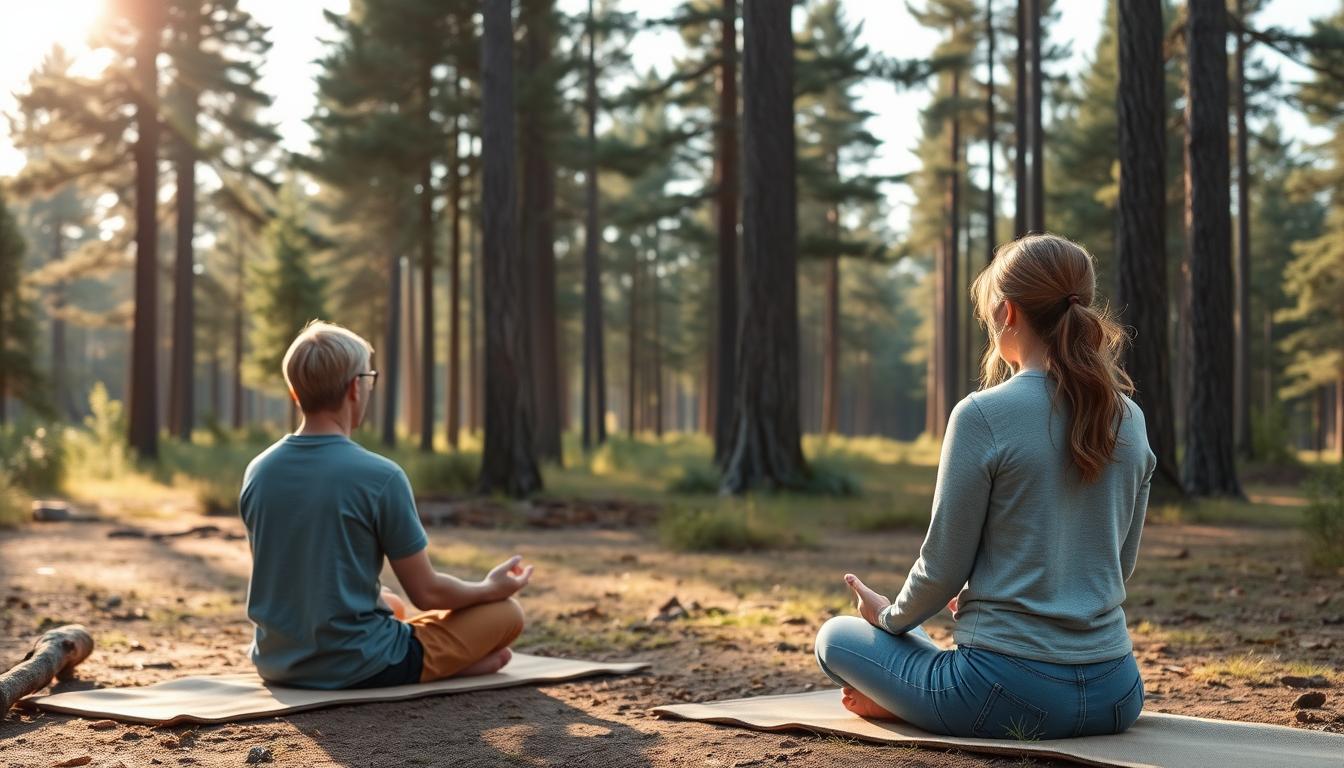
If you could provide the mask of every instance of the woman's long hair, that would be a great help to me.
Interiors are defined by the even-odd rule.
[[[992,262],[978,276],[971,289],[977,318],[992,337],[982,360],[981,387],[993,386],[1011,377],[1013,371],[999,354],[994,315],[1002,301],[1012,301],[1047,347],[1047,369],[1056,381],[1056,399],[1068,405],[1070,454],[1084,482],[1096,481],[1115,452],[1124,395],[1133,394],[1133,383],[1118,361],[1129,338],[1124,328],[1113,319],[1106,308],[1094,308],[1096,281],[1092,257],[1083,247],[1063,237],[1047,234],[1026,236],[999,247]]]

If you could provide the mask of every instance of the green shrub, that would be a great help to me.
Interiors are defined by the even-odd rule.
[[[66,455],[60,430],[46,425],[24,422],[0,429],[0,470],[6,474],[10,486],[20,488],[32,493],[50,493],[58,490],[64,481],[66,470]]]
[[[1325,568],[1344,567],[1344,465],[1335,465],[1320,469],[1310,486],[1311,502],[1306,511],[1304,522],[1308,537],[1308,553],[1312,565]]]
[[[85,430],[66,430],[66,445],[73,475],[102,480],[114,480],[123,477],[131,466],[125,441],[126,429],[125,415],[121,402],[110,398],[104,385],[98,381],[89,394],[90,413],[84,420]]]
[[[816,459],[810,465],[810,476],[801,491],[808,494],[838,497],[852,497],[861,495],[861,487],[856,477],[834,459]]]
[[[721,482],[721,476],[717,468],[696,464],[684,466],[680,475],[667,484],[666,489],[668,493],[684,495],[713,495],[719,493]]]
[[[658,528],[660,540],[667,548],[680,551],[742,551],[787,549],[811,546],[812,538],[807,532],[799,530],[794,520],[785,515],[763,509],[750,500],[741,505],[712,508],[668,508],[660,518]]]
[[[398,456],[390,456],[402,466],[410,481],[414,492],[418,495],[454,495],[470,493],[475,489],[478,478],[479,457],[460,453],[440,454],[429,454],[407,451]]]
[[[13,484],[8,476],[4,471],[0,469],[0,529],[13,527],[27,519],[29,508],[29,500],[22,489]]]
[[[1259,461],[1271,464],[1297,464],[1297,457],[1292,448],[1292,436],[1286,410],[1281,403],[1275,403],[1271,408],[1256,408],[1252,410],[1251,427],[1252,449],[1255,457]]]

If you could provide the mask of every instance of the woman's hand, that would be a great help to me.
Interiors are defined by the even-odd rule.
[[[515,555],[492,569],[484,579],[483,583],[492,600],[503,600],[515,594],[527,585],[533,572],[533,565],[523,566],[521,555]]]
[[[847,584],[855,593],[857,600],[857,608],[861,616],[875,627],[881,628],[878,617],[881,612],[890,605],[890,599],[875,592],[869,588],[854,574],[845,574],[845,580]]]

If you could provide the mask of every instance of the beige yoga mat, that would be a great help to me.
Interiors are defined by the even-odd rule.
[[[1090,765],[1129,768],[1229,768],[1233,766],[1272,766],[1276,768],[1337,768],[1344,766],[1344,735],[1255,723],[1243,723],[1156,713],[1143,714],[1134,727],[1122,734],[1030,742],[936,736],[904,723],[865,720],[844,710],[839,689],[807,693],[758,697],[701,704],[683,704],[654,708],[656,715],[740,726],[756,730],[786,730],[797,729],[851,737],[890,745],[923,746],[1002,755],[1049,757]]]
[[[140,723],[165,724],[182,722],[219,723],[278,715],[342,704],[405,700],[429,696],[563,681],[600,674],[628,674],[650,666],[646,663],[602,663],[515,653],[509,664],[495,674],[451,679],[422,684],[371,689],[328,691],[270,686],[253,673],[188,677],[143,687],[77,691],[27,699],[23,702],[54,712]]]

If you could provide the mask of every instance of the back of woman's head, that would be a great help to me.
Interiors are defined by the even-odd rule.
[[[999,332],[993,318],[1002,301],[1012,302],[1035,334],[1045,343],[1047,372],[1056,380],[1056,398],[1068,406],[1070,454],[1085,483],[1096,480],[1114,455],[1124,403],[1121,395],[1133,393],[1133,384],[1118,362],[1128,335],[1104,308],[1094,308],[1096,278],[1091,255],[1081,246],[1065,238],[1047,234],[1026,236],[998,248],[994,259],[975,280],[972,289],[976,315],[993,337]],[[1012,376],[1012,371],[1000,355],[996,339],[989,344],[982,363],[982,386],[992,386]]]

